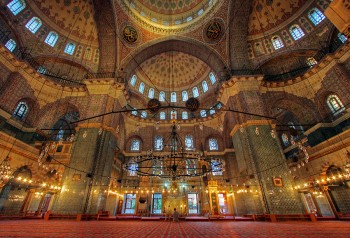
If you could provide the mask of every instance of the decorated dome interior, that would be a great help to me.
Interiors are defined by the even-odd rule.
[[[140,65],[136,73],[140,79],[142,79],[150,85],[154,85],[158,88],[163,90],[188,89],[185,87],[192,87],[201,80],[208,76],[210,70],[208,65],[199,59],[186,53],[172,51],[159,54],[153,57],[148,59]]]
[[[138,0],[129,1],[125,0],[122,0],[125,8],[134,13],[136,17],[153,24],[158,26],[165,27],[177,27],[181,25],[187,25],[187,23],[191,23],[198,19],[199,19],[212,9],[218,2],[217,0],[146,0],[142,1]]]

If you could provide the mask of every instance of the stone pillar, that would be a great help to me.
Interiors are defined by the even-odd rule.
[[[292,189],[292,179],[289,174],[287,164],[281,147],[277,137],[273,137],[271,134],[272,127],[269,121],[261,120],[249,120],[241,126],[236,126],[231,133],[238,163],[238,169],[241,176],[241,182],[245,181],[246,184],[250,184],[249,190],[258,190],[257,195],[259,196],[263,209],[259,208],[260,204],[256,198],[250,197],[248,202],[244,202],[246,211],[252,212],[255,208],[258,214],[260,209],[266,213],[273,214],[299,214],[303,213],[302,203],[296,191]],[[238,200],[244,197],[241,196],[236,196],[237,204],[242,203]],[[256,207],[252,210],[253,203]]]
[[[333,0],[330,4],[328,8],[324,12],[327,17],[336,27],[336,28],[350,39],[350,10],[349,1],[339,0]]]
[[[95,214],[100,210],[104,210],[106,206],[108,191],[114,156],[114,151],[116,144],[116,139],[113,133],[107,130],[97,127],[92,128],[83,126],[79,129],[73,144],[72,153],[70,162],[63,175],[63,184],[61,193],[57,195],[55,203],[52,208],[53,212],[57,213],[84,214]]]

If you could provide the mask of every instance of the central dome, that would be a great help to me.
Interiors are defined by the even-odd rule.
[[[219,1],[217,0],[149,0],[135,0],[131,1],[125,0],[120,0],[125,9],[135,17],[153,26],[159,27],[165,29],[171,28],[176,29],[189,25],[195,22],[199,19],[206,15],[212,8],[216,6]]]
[[[197,83],[207,77],[210,71],[210,67],[205,63],[201,60],[195,57],[185,53],[175,51],[171,51],[156,55],[143,62],[140,66],[136,71],[137,76],[148,84],[150,85],[154,85],[158,88],[166,91],[170,90],[187,89],[187,87],[192,87]]]

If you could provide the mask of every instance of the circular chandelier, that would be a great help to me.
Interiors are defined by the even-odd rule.
[[[179,136],[176,126],[174,122],[170,136],[166,139],[161,151],[149,151],[144,155],[135,156],[128,159],[127,162],[123,165],[123,169],[132,176],[140,176],[164,178],[175,180],[182,178],[186,178],[204,176],[208,175],[210,173],[222,174],[224,170],[224,161],[220,159],[216,159],[205,157],[203,152],[191,151],[183,145]]]

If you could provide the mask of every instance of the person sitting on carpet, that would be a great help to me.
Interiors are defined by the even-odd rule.
[[[173,222],[179,222],[179,215],[180,215],[176,210],[176,208],[174,208],[173,217]]]

